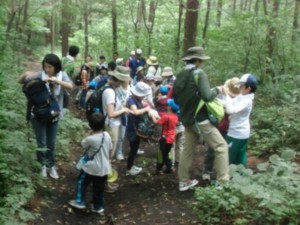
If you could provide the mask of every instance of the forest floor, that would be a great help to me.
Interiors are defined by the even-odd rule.
[[[201,224],[192,209],[194,198],[194,191],[190,190],[183,192],[178,191],[178,182],[177,173],[158,176],[154,175],[156,163],[157,144],[149,144],[143,141],[140,148],[145,150],[145,154],[137,156],[135,161],[137,165],[143,167],[143,171],[138,176],[125,176],[126,160],[119,162],[114,162],[113,167],[117,169],[119,176],[117,182],[120,188],[114,193],[105,193],[105,215],[101,215],[91,212],[88,206],[86,210],[78,210],[73,208],[68,205],[68,201],[74,198],[78,173],[75,168],[75,164],[82,153],[82,150],[79,145],[75,143],[67,159],[58,159],[58,172],[60,177],[57,181],[51,178],[46,179],[44,187],[39,190],[34,198],[27,204],[27,209],[40,214],[39,218],[27,224],[32,225],[87,225],[91,224],[130,225],[180,225]],[[194,162],[191,171],[192,176],[200,181],[198,186],[207,186],[209,184],[201,179],[204,152],[201,145],[195,146],[197,150]],[[247,165],[251,168],[255,168],[257,163],[264,161],[253,156],[249,156]],[[126,157],[129,150],[127,141],[124,142],[124,152]],[[30,64],[30,69],[37,70],[41,66],[37,64]],[[87,194],[87,201],[91,200],[92,189],[90,187]],[[72,104],[71,109],[75,116],[78,116],[76,109]]]

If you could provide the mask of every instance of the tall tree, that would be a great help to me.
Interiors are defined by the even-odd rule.
[[[222,12],[223,2],[222,0],[218,0],[217,5],[217,12],[216,23],[217,27],[220,27],[221,25],[221,18]]]
[[[84,11],[84,41],[85,45],[84,50],[84,58],[86,58],[86,57],[89,53],[89,4],[85,4]]]
[[[69,24],[70,22],[70,18],[69,14],[70,14],[69,4],[71,3],[70,0],[62,0],[61,20],[61,28],[62,48],[62,56],[66,56],[68,51],[68,41],[70,30]]]
[[[293,29],[292,38],[292,42],[295,43],[297,38],[299,34],[298,30],[299,28],[298,24],[299,20],[300,3],[300,0],[295,0],[294,14],[293,21]]]
[[[177,67],[180,56],[181,42],[180,36],[181,36],[182,19],[183,13],[183,6],[184,8],[183,0],[179,0],[178,18],[177,34],[175,44],[175,59],[174,64],[175,68]]]
[[[206,36],[209,24],[209,18],[211,6],[211,0],[207,0],[207,9],[206,13],[204,26],[202,36],[203,41],[202,45],[204,49],[205,48],[206,42]]]
[[[112,38],[113,36],[112,50],[113,52],[117,51],[118,48],[117,43],[118,39],[117,36],[117,15],[116,4],[116,0],[112,0],[112,9],[111,13],[112,19]]]
[[[155,22],[156,15],[156,11],[158,4],[158,0],[152,0],[150,1],[149,10],[149,15],[148,19],[147,19],[145,10],[142,7],[143,11],[143,18],[144,24],[148,34],[148,55],[151,55],[152,49],[152,35]],[[145,0],[141,0],[141,5],[145,4],[144,1]]]
[[[197,0],[187,0],[186,7],[186,12],[184,28],[185,28],[184,37],[184,43],[183,52],[185,53],[188,48],[196,45],[197,25],[198,17],[198,13],[199,1]]]

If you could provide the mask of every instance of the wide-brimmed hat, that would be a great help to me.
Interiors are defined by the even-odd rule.
[[[206,55],[205,56],[204,49],[201,47],[192,47],[188,49],[185,56],[181,59],[184,61],[190,60],[195,58],[197,59],[206,60],[210,59],[210,57]]]
[[[161,75],[162,77],[171,76],[173,75],[173,72],[171,67],[164,67]]]
[[[233,77],[233,78],[226,80],[225,84],[224,85],[224,90],[226,94],[231,96],[234,97],[240,94],[239,85],[239,81],[241,80],[237,77]]]
[[[124,81],[128,81],[130,78],[130,69],[126,67],[122,66],[117,66],[115,70],[111,71],[108,72],[109,75],[113,76],[119,80]]]
[[[117,58],[116,60],[116,64],[119,64],[123,62],[123,58]]]
[[[111,169],[111,170],[108,175],[107,180],[107,182],[111,182],[109,183],[114,182],[118,179],[118,173],[116,169],[112,168]]]
[[[142,66],[138,66],[136,70],[136,73],[138,73],[144,69],[144,67]]]
[[[168,99],[167,102],[170,107],[176,112],[179,110],[179,106],[175,103],[174,99]]]
[[[131,93],[136,96],[140,97],[144,97],[150,94],[151,92],[151,87],[145,83],[143,82],[137,82],[137,84],[131,89]]]
[[[149,73],[145,76],[146,81],[147,80],[155,80],[155,76],[153,74]]]
[[[150,65],[158,65],[157,57],[155,56],[150,56],[147,60],[147,64]]]
[[[240,85],[256,86],[257,84],[257,80],[255,76],[249,73],[248,74],[244,74],[241,78],[239,82],[239,86]]]

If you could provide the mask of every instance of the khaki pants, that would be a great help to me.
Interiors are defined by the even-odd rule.
[[[196,147],[198,143],[199,138],[202,137],[204,141],[210,148],[214,150],[215,156],[214,164],[216,171],[218,180],[229,180],[229,171],[228,150],[228,146],[226,142],[216,127],[214,127],[210,122],[203,124],[199,124],[186,127],[185,132],[185,146],[180,158],[178,173],[179,179],[181,181],[186,181],[190,179],[189,171],[192,165],[196,150]]]
[[[112,127],[114,128],[107,126],[109,125],[105,124],[105,132],[106,130],[109,134],[111,138],[112,144],[112,148],[111,155],[110,155],[112,160],[113,156],[114,157],[116,149],[116,145],[118,140],[119,132],[119,127]]]

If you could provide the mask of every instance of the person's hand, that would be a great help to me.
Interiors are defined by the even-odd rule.
[[[225,94],[224,87],[225,86],[218,86],[217,88],[219,91],[220,92],[218,93]]]
[[[151,109],[151,107],[149,106],[147,106],[144,108],[145,112],[149,112]]]
[[[131,113],[132,115],[133,111],[128,108],[123,108],[123,112],[124,114],[128,114]]]

